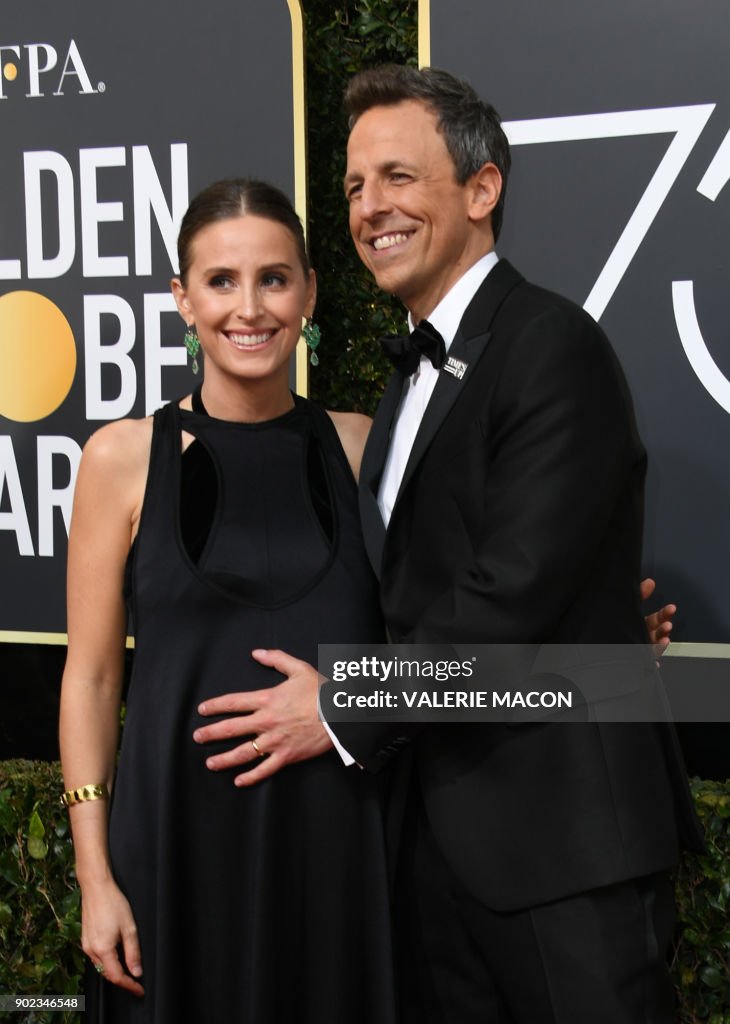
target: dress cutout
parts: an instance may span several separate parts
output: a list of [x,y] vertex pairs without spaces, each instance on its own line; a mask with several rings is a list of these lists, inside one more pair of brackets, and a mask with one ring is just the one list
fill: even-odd
[[[231,748],[232,741],[198,746],[191,735],[204,721],[195,708],[206,697],[275,685],[282,676],[250,659],[254,647],[280,648],[316,665],[318,643],[379,642],[384,638],[376,587],[361,539],[355,483],[329,416],[298,397],[293,410],[267,423],[234,424],[168,405],[155,414],[149,474],[131,573],[131,608],[137,640],[121,750],[110,810],[110,845],[115,877],[131,903],[140,937],[146,995],[140,1000],[88,971],[86,1024],[178,1024],[182,1019],[207,1024],[388,1024],[395,1021],[383,809],[385,780],[345,766],[335,751],[290,767],[251,789],[237,789],[231,780],[241,769],[213,773],[205,767],[206,756]],[[191,433],[210,455],[217,477],[217,505],[197,563],[185,549],[180,530],[181,430]]]

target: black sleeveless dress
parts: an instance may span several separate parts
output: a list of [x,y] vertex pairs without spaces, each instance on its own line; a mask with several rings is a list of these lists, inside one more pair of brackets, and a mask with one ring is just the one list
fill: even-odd
[[[329,416],[307,400],[297,399],[293,410],[265,424],[228,423],[169,404],[155,414],[149,474],[133,561],[131,602],[137,647],[110,815],[110,845],[115,877],[132,905],[140,937],[146,995],[140,1000],[92,974],[87,991],[87,1021],[232,1024],[391,1024],[394,1012],[382,781],[342,763],[336,751],[290,767],[251,789],[237,789],[231,780],[242,769],[212,773],[205,765],[206,757],[234,743],[196,745],[191,735],[204,722],[195,709],[205,697],[275,685],[282,677],[249,657],[255,647],[279,648],[316,665],[318,642],[373,642],[383,639],[377,592],[360,536],[355,483]],[[194,558],[182,538],[180,511],[182,430],[194,435],[209,464],[214,494],[210,522]]]

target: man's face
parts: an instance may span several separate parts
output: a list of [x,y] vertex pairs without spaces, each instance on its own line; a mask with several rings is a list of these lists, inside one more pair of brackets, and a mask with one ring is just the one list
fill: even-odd
[[382,289],[401,298],[416,321],[428,316],[448,290],[485,251],[483,232],[477,231],[471,216],[474,192],[469,182],[460,186],[455,179],[455,169],[433,113],[421,101],[407,100],[393,106],[377,106],[360,115],[348,140],[345,191],[349,204],[349,226],[358,254]]

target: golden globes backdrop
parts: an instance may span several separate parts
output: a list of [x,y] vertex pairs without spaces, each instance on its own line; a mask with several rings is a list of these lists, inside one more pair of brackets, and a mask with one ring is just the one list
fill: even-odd
[[680,604],[681,639],[706,644],[704,654],[727,655],[730,633],[730,334],[728,329],[730,266],[730,80],[727,73],[730,9],[724,0],[708,0],[700,5],[683,0],[597,0],[583,5],[572,0],[502,4],[455,0],[422,0],[420,7],[420,63],[444,68],[464,77],[498,108],[513,147],[514,168],[509,187],[504,228],[498,247],[529,279],[574,298],[601,323],[618,351],[635,396],[640,430],[650,456],[645,551],[646,567],[660,582],[662,595]]
[[225,176],[256,176],[272,181],[295,199],[301,216],[305,213],[302,40],[299,0],[209,0],[204,4],[180,0],[130,0],[117,6],[89,0],[5,0],[0,25],[0,511],[0,640],[63,639],[66,541],[76,472],[83,443],[105,420],[148,414],[164,401],[188,391],[193,383],[168,282],[176,270],[175,239],[190,196],[212,181]]

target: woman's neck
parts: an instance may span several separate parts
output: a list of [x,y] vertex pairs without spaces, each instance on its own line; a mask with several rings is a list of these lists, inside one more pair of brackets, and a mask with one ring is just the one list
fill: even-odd
[[217,381],[204,379],[201,388],[201,399],[206,412],[209,416],[227,421],[248,423],[261,422],[277,418],[294,408],[294,401],[286,381],[274,382],[270,380],[237,382],[224,385]]

